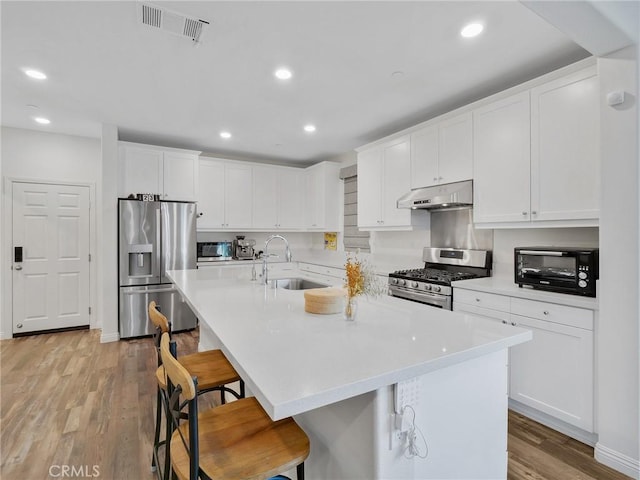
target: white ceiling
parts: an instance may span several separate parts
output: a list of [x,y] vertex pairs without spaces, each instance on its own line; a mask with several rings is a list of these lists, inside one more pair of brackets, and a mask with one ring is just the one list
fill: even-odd
[[[120,139],[199,150],[239,158],[308,163],[338,155],[378,138],[582,58],[589,54],[522,4],[513,1],[315,2],[154,2],[162,7],[211,22],[197,47],[189,40],[138,23],[136,2],[56,2],[2,1],[2,125],[99,138],[102,122],[119,126]],[[464,39],[458,34],[462,26],[473,19],[485,23],[485,31],[475,39]],[[277,81],[272,72],[280,65],[290,66],[295,76],[288,82]],[[49,76],[45,81],[30,80],[22,73],[25,66],[40,69]],[[49,117],[52,124],[41,127],[32,121],[38,115]],[[308,122],[318,126],[314,134],[305,133],[302,128]],[[229,130],[234,136],[226,141],[219,137],[220,130]]]

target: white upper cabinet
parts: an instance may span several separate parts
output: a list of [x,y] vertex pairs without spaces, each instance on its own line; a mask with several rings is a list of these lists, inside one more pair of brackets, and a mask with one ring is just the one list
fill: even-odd
[[474,223],[497,228],[504,226],[597,226],[599,217],[600,187],[599,118],[598,80],[596,67],[592,66],[539,85],[523,92],[479,108],[473,112],[474,194]]
[[252,228],[252,170],[250,166],[239,163],[235,163],[218,160],[200,159],[198,210],[198,216],[197,230],[235,230]]
[[599,218],[600,190],[599,109],[599,88],[596,68],[592,67],[531,89],[532,140],[531,145],[531,213],[534,220],[595,219]]
[[304,225],[304,170],[296,168],[283,168],[278,171],[278,208],[277,229],[301,229]]
[[411,134],[411,188],[417,188],[472,179],[473,169],[472,124],[472,114],[468,112],[449,119],[432,124]]
[[408,136],[404,136],[368,150],[361,151],[358,156],[358,227],[365,230],[396,230],[411,229],[417,226],[427,226],[429,218],[426,212],[397,208],[397,200],[411,189],[411,160],[410,141]]
[[198,185],[199,152],[166,148],[125,142],[119,142],[119,178],[118,193],[120,197],[126,197],[130,194],[145,193],[157,194],[163,200],[195,201],[197,197]]
[[380,147],[358,153],[357,166],[357,181],[358,185],[357,194],[357,201],[358,228],[380,227],[380,221],[382,213],[383,171],[383,149]]
[[429,186],[437,184],[439,175],[438,164],[439,147],[438,142],[438,125],[431,125],[411,134],[411,189]]
[[253,165],[253,229],[269,230],[288,229],[294,230],[303,228],[303,204],[304,200],[303,193],[303,170],[298,168],[280,167],[265,165]]
[[340,205],[342,201],[341,182],[339,175],[340,165],[332,162],[322,162],[305,169],[305,190],[304,195],[306,199],[305,218],[305,226],[308,230],[329,231],[341,231],[340,210]]
[[272,229],[277,228],[278,218],[278,170],[272,167],[266,165],[264,166],[253,166],[253,226],[256,228]]
[[474,223],[513,222],[529,222],[530,216],[530,115],[529,92],[523,92],[480,108],[473,113],[474,185]]

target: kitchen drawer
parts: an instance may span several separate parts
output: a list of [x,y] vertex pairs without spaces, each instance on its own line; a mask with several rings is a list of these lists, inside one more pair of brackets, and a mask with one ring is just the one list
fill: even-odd
[[298,268],[302,271],[323,275],[327,275],[333,277],[341,279],[344,278],[344,270],[340,268],[330,267],[312,264],[304,263],[300,263]]
[[484,308],[506,312],[510,312],[510,297],[506,296],[482,292],[467,290],[458,288],[454,288],[453,297],[454,302],[464,304],[473,305]]
[[517,298],[511,298],[511,313],[514,314],[538,319],[563,325],[571,326],[588,330],[593,330],[593,313],[591,310],[537,301]]
[[486,318],[503,323],[510,323],[510,315],[508,312],[479,307],[469,304],[461,303],[457,301],[454,301],[453,306],[453,311],[462,313],[475,315],[481,317]]

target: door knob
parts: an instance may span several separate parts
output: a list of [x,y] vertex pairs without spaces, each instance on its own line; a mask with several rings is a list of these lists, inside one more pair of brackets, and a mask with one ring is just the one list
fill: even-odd
[[15,268],[15,270],[22,270],[22,266],[20,265],[16,265]]

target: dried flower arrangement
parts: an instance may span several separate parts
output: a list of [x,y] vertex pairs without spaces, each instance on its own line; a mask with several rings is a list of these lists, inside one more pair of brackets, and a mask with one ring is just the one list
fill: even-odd
[[348,255],[345,265],[345,287],[347,290],[347,301],[345,315],[350,318],[355,314],[351,311],[353,307],[352,299],[362,294],[375,297],[383,293],[384,288],[378,280],[370,264],[365,260],[358,259],[357,255],[353,257]]

